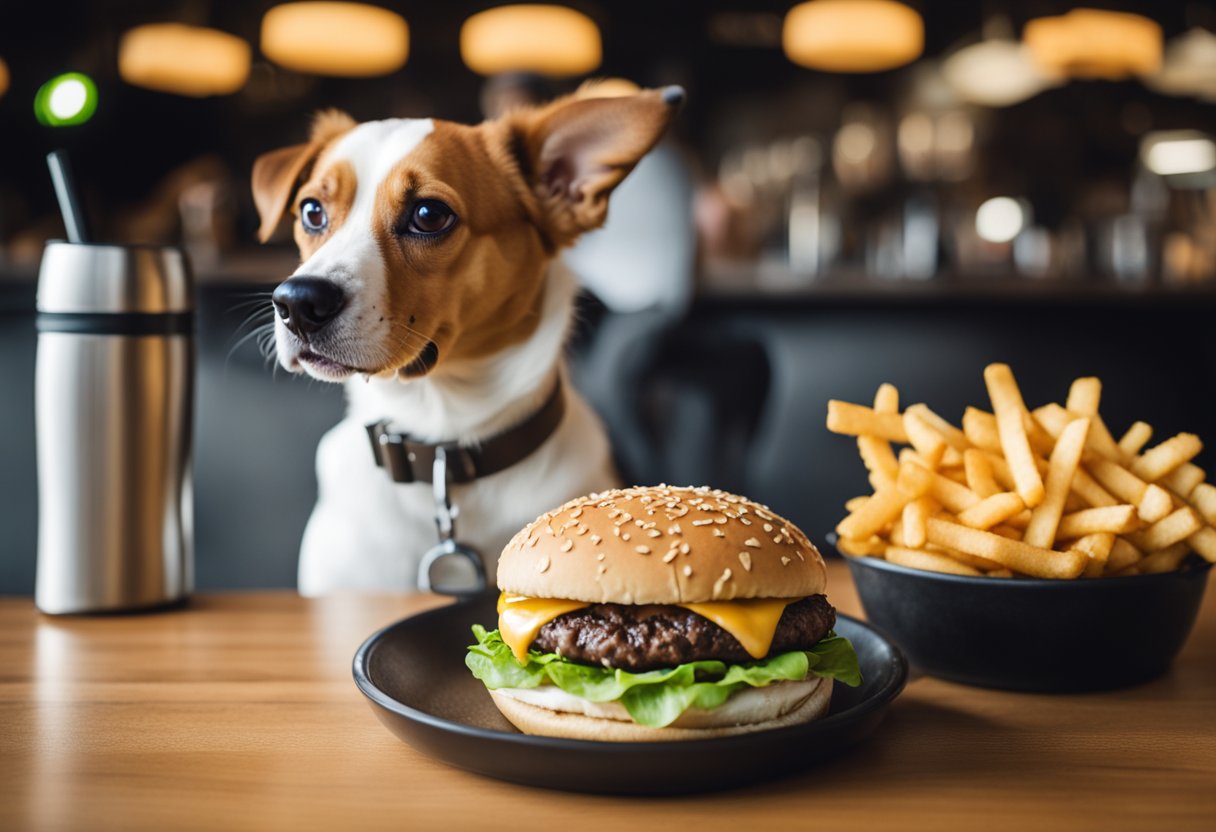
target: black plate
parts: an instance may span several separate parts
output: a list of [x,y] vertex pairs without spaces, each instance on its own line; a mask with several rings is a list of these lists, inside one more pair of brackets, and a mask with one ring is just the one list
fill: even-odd
[[397,736],[434,759],[477,773],[521,784],[574,791],[625,794],[677,794],[720,789],[794,773],[841,752],[871,735],[880,723],[891,700],[904,688],[908,664],[898,649],[878,631],[855,619],[840,615],[835,630],[851,640],[857,652],[865,681],[856,690],[836,683],[829,714],[821,720],[794,727],[718,739],[678,742],[608,743],[529,736],[516,731],[495,708],[482,683],[471,675],[463,663],[473,622],[491,625],[497,620],[494,597],[444,607],[395,623],[369,637],[354,658],[354,678],[382,723]]

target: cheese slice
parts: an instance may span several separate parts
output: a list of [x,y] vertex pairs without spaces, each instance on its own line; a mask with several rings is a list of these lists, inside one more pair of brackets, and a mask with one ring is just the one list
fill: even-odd
[[499,629],[504,642],[510,647],[520,664],[526,663],[528,650],[542,627],[550,621],[569,612],[589,606],[586,602],[531,598],[524,596],[502,593],[498,601]]
[[748,599],[742,600],[694,603],[679,605],[711,621],[734,636],[752,657],[759,659],[767,655],[771,647],[776,628],[786,606],[800,599]]
[[[756,659],[763,658],[770,650],[777,625],[786,606],[801,599],[753,599],[683,604],[679,605],[713,622],[736,638],[747,652]],[[521,663],[525,662],[529,648],[543,626],[561,615],[590,605],[585,602],[532,598],[503,592],[498,600],[499,629],[503,639]]]

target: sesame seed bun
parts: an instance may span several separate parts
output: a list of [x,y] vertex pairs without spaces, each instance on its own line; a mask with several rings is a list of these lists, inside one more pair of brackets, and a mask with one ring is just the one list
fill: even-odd
[[821,555],[799,528],[760,504],[726,492],[704,488],[656,486],[614,490],[579,498],[543,515],[520,531],[505,547],[498,562],[497,582],[502,591],[538,598],[566,599],[591,603],[671,604],[758,598],[795,598],[824,593],[827,575]]

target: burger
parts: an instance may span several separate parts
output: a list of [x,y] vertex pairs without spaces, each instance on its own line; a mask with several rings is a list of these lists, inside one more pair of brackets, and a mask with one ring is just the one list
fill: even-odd
[[506,718],[524,733],[606,741],[642,741],[710,738],[788,726],[816,719],[828,712],[834,679],[855,687],[862,681],[852,644],[834,633],[835,611],[825,598],[826,569],[818,551],[797,527],[760,504],[720,490],[658,486],[615,490],[576,499],[536,519],[508,542],[498,562],[498,629],[476,626],[466,662]]

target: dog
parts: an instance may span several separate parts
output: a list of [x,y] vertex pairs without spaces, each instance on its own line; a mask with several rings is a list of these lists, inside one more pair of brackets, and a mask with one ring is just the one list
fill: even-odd
[[377,463],[366,426],[377,422],[411,442],[474,454],[497,442],[495,438],[545,412],[558,420],[537,448],[510,466],[449,488],[459,512],[458,539],[480,550],[492,575],[498,553],[517,530],[538,515],[572,498],[618,485],[607,436],[596,415],[565,380],[563,353],[578,288],[558,258],[559,251],[604,222],[611,192],[663,135],[683,99],[683,90],[671,87],[619,98],[571,96],[472,126],[432,119],[396,119],[358,124],[344,113],[329,110],[315,117],[309,142],[265,153],[253,165],[252,188],[264,243],[290,212],[302,264],[272,294],[277,360],[286,370],[346,385],[348,408],[345,418],[324,436],[317,451],[318,500],[303,534],[298,589],[306,596],[341,590],[398,590],[416,588],[420,558],[437,543],[435,495],[429,482],[397,483]]

